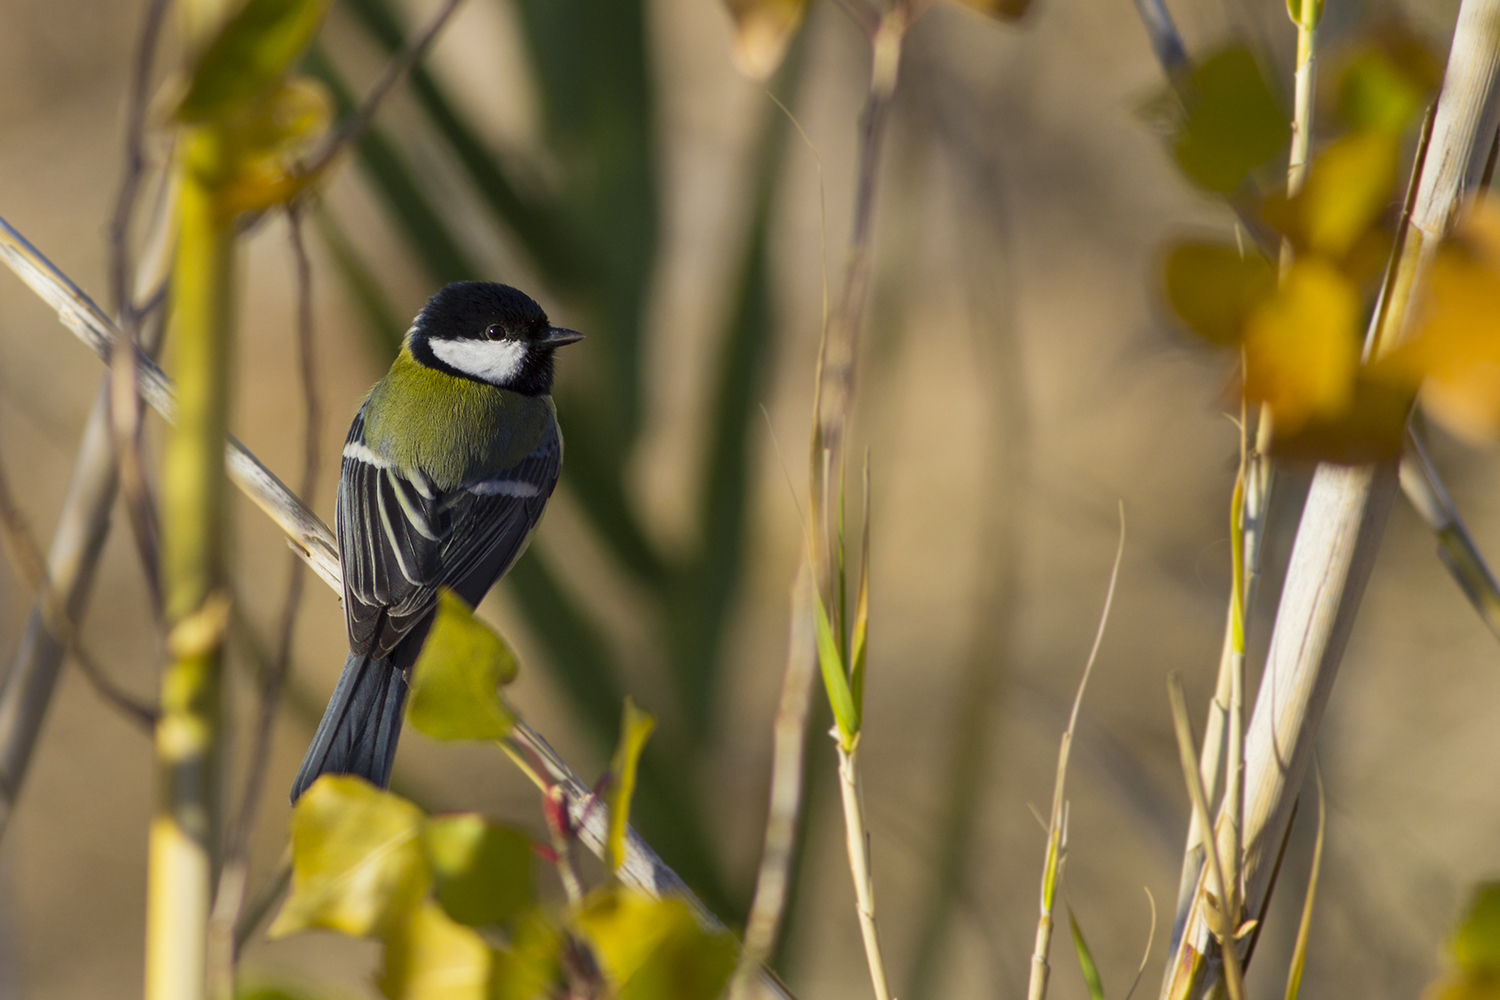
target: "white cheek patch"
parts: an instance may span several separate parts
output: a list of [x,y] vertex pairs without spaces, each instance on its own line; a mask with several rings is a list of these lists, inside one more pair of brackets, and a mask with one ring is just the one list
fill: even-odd
[[526,353],[526,344],[518,341],[447,340],[429,339],[428,345],[436,357],[446,364],[477,379],[496,384],[503,384],[511,380],[521,369]]

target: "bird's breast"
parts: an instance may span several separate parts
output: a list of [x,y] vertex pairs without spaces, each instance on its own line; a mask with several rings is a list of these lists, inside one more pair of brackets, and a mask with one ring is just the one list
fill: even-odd
[[365,408],[367,446],[401,468],[418,469],[440,490],[450,491],[516,466],[541,444],[556,418],[549,396],[529,396],[426,368],[403,356],[372,392]]

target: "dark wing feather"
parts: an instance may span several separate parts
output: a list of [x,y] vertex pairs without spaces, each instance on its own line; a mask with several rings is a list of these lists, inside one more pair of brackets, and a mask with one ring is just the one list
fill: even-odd
[[437,492],[424,480],[413,481],[396,468],[386,467],[363,446],[363,414],[354,421],[346,446],[338,502],[338,534],[345,581],[345,606],[352,652],[384,657],[434,608],[438,587],[450,587],[471,603],[477,603],[522,552],[556,484],[561,462],[561,441],[554,423],[541,444],[517,466],[449,493]]

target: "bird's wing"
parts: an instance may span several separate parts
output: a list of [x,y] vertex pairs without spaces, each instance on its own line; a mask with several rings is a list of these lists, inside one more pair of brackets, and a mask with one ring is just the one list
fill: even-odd
[[362,415],[354,422],[345,450],[338,504],[338,533],[345,585],[345,604],[351,650],[383,657],[433,609],[438,587],[450,587],[475,604],[521,553],[556,484],[561,462],[561,442],[554,423],[538,447],[513,468],[446,493],[438,491],[418,472],[399,469],[384,461],[364,444]]

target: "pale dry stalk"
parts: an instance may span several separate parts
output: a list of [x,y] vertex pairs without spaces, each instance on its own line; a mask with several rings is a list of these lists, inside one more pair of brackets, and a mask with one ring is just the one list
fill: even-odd
[[[1342,467],[1322,464],[1315,473],[1296,538],[1246,746],[1247,769],[1243,873],[1247,914],[1256,919],[1262,914],[1319,723],[1370,572],[1396,488],[1393,466]],[[1495,92],[1500,53],[1492,42],[1500,25],[1500,0],[1466,0],[1462,3],[1426,155],[1422,161],[1411,216],[1370,334],[1369,353],[1379,356],[1397,343],[1404,329],[1413,289],[1459,207],[1462,193],[1474,189],[1495,131],[1497,115]],[[1205,909],[1207,887],[1201,881],[1170,971],[1164,997],[1199,996],[1217,981],[1217,971],[1205,961],[1210,938]]]

